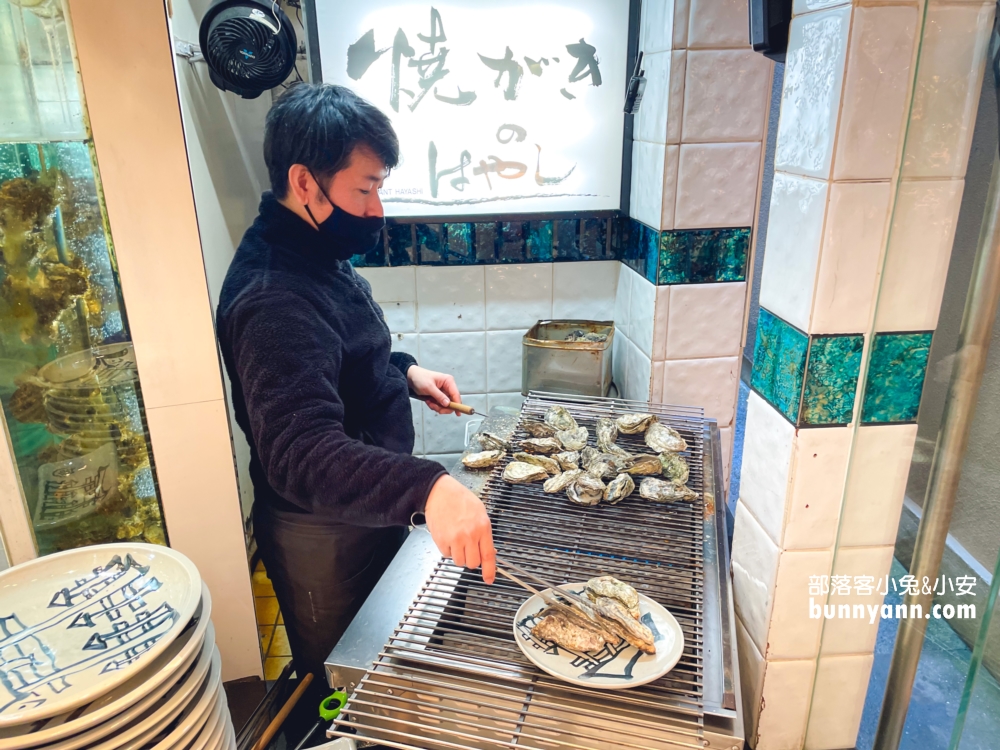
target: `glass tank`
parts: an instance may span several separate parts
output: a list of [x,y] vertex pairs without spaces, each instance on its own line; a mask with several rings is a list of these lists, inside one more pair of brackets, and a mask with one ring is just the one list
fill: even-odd
[[67,16],[61,0],[0,0],[0,406],[39,554],[92,544],[129,540],[165,544],[166,538],[138,377],[80,91]]

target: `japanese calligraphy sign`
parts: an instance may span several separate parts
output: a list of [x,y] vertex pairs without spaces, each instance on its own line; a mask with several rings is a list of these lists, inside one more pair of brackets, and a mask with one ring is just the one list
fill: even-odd
[[542,4],[478,0],[426,3],[377,0],[366,3],[317,3],[317,21],[323,81],[348,86],[388,114],[400,138],[402,160],[380,191],[387,216],[440,216],[617,209],[620,197],[629,1],[625,0],[563,0]]

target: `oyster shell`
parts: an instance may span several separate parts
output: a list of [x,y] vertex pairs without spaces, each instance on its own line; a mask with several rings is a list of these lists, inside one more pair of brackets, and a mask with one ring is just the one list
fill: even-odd
[[542,467],[549,475],[556,475],[561,472],[561,468],[558,462],[552,458],[542,455],[535,455],[522,452],[513,453],[513,460],[534,465]]
[[616,476],[618,472],[613,468],[612,458],[606,454],[602,454],[593,460],[585,471],[598,478],[612,477]]
[[640,497],[655,502],[674,502],[686,500],[693,500],[697,499],[697,494],[685,485],[679,485],[647,476],[640,484]]
[[497,450],[502,450],[506,451],[511,449],[511,445],[500,437],[487,432],[481,432],[476,435],[480,444],[484,451]]
[[524,420],[521,424],[522,428],[530,435],[535,438],[554,437],[557,431],[554,427],[536,420]]
[[586,585],[585,594],[591,601],[596,602],[602,597],[616,599],[629,611],[630,615],[636,619],[640,619],[639,596],[635,588],[611,576],[601,576],[590,579]]
[[590,465],[598,456],[602,455],[601,451],[589,446],[580,451],[580,464],[583,468],[588,469]]
[[643,432],[653,423],[658,421],[656,416],[648,413],[642,413],[640,414],[627,414],[623,415],[616,420],[616,424],[618,431],[624,434],[637,434]]
[[607,446],[613,444],[617,440],[618,430],[615,421],[609,418],[599,417],[596,421],[596,431],[597,447],[604,452],[609,452]]
[[662,468],[662,472],[667,479],[677,485],[684,485],[688,481],[689,473],[689,466],[686,460],[678,454],[667,452],[660,454],[659,458]]
[[573,451],[581,450],[587,446],[587,442],[589,437],[589,433],[585,427],[579,427],[572,430],[558,431],[555,436],[566,450]]
[[588,506],[597,505],[602,499],[606,488],[604,483],[598,478],[587,472],[583,472],[567,487],[567,495],[571,502],[579,505]]
[[529,438],[521,441],[520,446],[525,452],[539,454],[549,454],[563,451],[563,447],[559,440],[554,438]]
[[621,500],[631,494],[635,490],[635,485],[634,481],[630,475],[626,473],[619,474],[608,484],[604,494],[604,501],[610,504],[616,504]]
[[559,431],[576,429],[578,425],[575,419],[566,408],[559,406],[554,406],[546,411],[543,422]]
[[663,467],[659,456],[654,456],[646,454],[635,456],[631,466],[625,469],[629,474],[636,475],[656,475],[661,473]]
[[462,462],[465,467],[472,469],[478,469],[492,467],[504,457],[505,452],[501,450],[489,450],[470,454],[463,456]]
[[564,471],[579,469],[580,459],[580,453],[576,451],[565,451],[563,452],[557,453],[552,456],[560,465]]
[[655,654],[654,636],[651,630],[645,625],[633,617],[629,611],[619,600],[608,597],[599,597],[593,606],[596,611],[604,620],[602,624],[606,624],[609,629],[623,638],[631,645],[648,654]]
[[677,431],[659,422],[654,422],[648,428],[645,435],[645,441],[648,446],[658,453],[669,452],[682,452],[688,449],[687,443]]
[[564,612],[549,610],[545,610],[543,619],[531,629],[532,635],[537,639],[555,644],[573,652],[597,652],[614,639],[600,628],[595,625],[586,625],[582,620],[570,619]]
[[545,481],[543,487],[543,491],[547,493],[557,493],[565,489],[585,472],[580,469],[574,469],[556,475]]
[[511,461],[504,469],[502,477],[505,482],[516,484],[523,484],[542,481],[548,478],[548,475],[542,467],[532,464],[516,461]]

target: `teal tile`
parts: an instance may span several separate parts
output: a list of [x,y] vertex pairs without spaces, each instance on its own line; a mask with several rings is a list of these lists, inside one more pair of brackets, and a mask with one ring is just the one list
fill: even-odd
[[802,391],[808,345],[808,336],[776,316],[761,307],[758,322],[751,382],[752,388],[793,423],[797,422]]
[[801,412],[799,421],[800,425],[842,425],[851,424],[865,338],[860,335],[824,336],[813,337],[810,343],[805,377]]
[[731,281],[746,281],[747,260],[749,253],[751,234],[750,228],[720,230],[717,267],[716,272],[716,281],[720,282]]
[[865,392],[862,410],[862,423],[893,423],[914,421],[917,417],[932,337],[932,332],[915,333],[881,333],[875,335],[867,370]]
[[412,229],[412,224],[389,224],[387,228],[389,253],[389,265],[394,266],[403,266],[415,264],[415,254]]
[[657,278],[657,284],[662,285],[681,284],[687,282],[689,275],[688,271],[689,265],[687,234],[682,232],[668,231],[662,231],[659,238],[659,258]]
[[551,261],[553,257],[553,221],[533,221],[529,223],[526,239],[527,254],[528,260],[543,262]]

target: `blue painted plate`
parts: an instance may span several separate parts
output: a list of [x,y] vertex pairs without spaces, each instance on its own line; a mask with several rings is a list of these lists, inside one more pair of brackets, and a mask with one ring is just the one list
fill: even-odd
[[[578,686],[605,689],[625,689],[650,683],[668,672],[679,662],[684,646],[683,632],[677,620],[664,607],[640,593],[639,604],[641,620],[654,634],[656,654],[644,654],[623,640],[613,646],[606,645],[600,652],[575,652],[534,637],[531,631],[540,620],[539,614],[547,606],[540,596],[533,595],[522,604],[515,616],[513,629],[516,642],[527,658],[541,669],[554,677]],[[583,595],[585,583],[565,585],[567,591]]]

